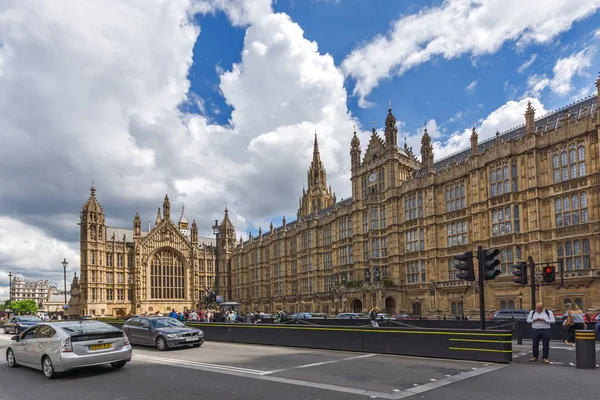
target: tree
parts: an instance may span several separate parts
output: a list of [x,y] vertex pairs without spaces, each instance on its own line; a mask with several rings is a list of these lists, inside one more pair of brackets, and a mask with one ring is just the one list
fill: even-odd
[[0,311],[4,311],[10,308],[10,300],[3,301],[5,302],[0,303]]
[[23,300],[19,301],[16,301],[9,303],[11,311],[15,313],[22,314],[35,314],[38,309],[37,303],[33,300]]

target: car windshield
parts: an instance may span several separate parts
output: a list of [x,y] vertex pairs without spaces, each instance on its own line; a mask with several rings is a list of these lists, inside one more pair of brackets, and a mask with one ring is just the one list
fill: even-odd
[[20,316],[16,318],[18,322],[23,322],[27,321],[32,322],[40,322],[42,321],[39,317],[35,316]]
[[185,324],[173,318],[164,318],[162,319],[155,319],[151,320],[152,322],[152,326],[155,328],[159,328],[180,327],[185,327]]

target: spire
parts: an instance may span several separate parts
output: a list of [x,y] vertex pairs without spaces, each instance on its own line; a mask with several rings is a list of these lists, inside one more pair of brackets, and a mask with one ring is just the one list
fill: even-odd
[[528,101],[527,108],[525,114],[525,133],[526,135],[530,135],[535,133],[535,110],[532,106],[530,101]]
[[160,207],[159,206],[157,213],[157,217],[155,222],[155,226],[157,226],[162,220]]
[[433,171],[434,167],[433,156],[433,150],[431,142],[431,137],[429,135],[425,124],[424,132],[421,143],[422,143],[421,150],[421,162],[427,170]]
[[182,205],[182,207],[181,216],[178,224],[178,228],[181,229],[187,230],[189,225],[188,226],[188,222],[185,216],[184,205]]
[[165,196],[163,204],[163,213],[164,219],[169,220],[170,218],[170,202],[167,194]]
[[472,130],[471,137],[470,135],[471,149],[471,156],[475,156],[478,152],[478,134],[476,130],[474,125],[473,124]]
[[385,144],[387,148],[391,148],[396,149],[397,147],[397,134],[396,119],[392,112],[391,105],[391,101],[389,106],[388,112],[385,123]]
[[197,225],[195,219],[194,219],[192,223],[191,230],[191,240],[192,244],[197,244],[198,242],[198,230]]
[[90,189],[90,196],[95,198],[95,194],[96,190],[94,186],[94,180],[92,180],[92,185]]
[[133,223],[134,227],[134,237],[140,237],[141,235],[141,220],[138,212],[136,212]]
[[315,132],[314,140],[313,157],[313,163],[320,163],[320,154],[319,150],[317,134],[316,129]]
[[226,232],[229,231],[234,231],[234,227],[228,216],[228,208],[226,204],[224,211],[224,217],[220,226],[220,231]]

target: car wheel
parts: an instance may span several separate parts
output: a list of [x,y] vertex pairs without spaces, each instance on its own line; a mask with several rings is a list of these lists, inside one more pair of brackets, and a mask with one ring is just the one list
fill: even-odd
[[6,355],[7,362],[10,368],[15,368],[18,366],[14,353],[12,349],[8,349]]
[[8,334],[9,333],[6,327],[3,328],[3,333],[6,334]]
[[57,375],[55,371],[51,360],[48,356],[44,356],[42,360],[42,369],[44,374],[46,378],[50,379],[54,379]]
[[114,362],[110,363],[111,367],[115,369],[119,369],[124,367],[127,363],[127,361],[117,361],[119,362]]
[[161,336],[156,339],[156,346],[160,351],[164,351],[168,350],[168,345],[166,339],[163,337]]

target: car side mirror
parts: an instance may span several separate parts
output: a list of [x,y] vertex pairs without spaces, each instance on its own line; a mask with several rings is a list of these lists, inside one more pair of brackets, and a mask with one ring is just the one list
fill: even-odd
[[10,340],[18,342],[19,341],[19,337],[20,336],[16,335],[10,338],[12,339]]

